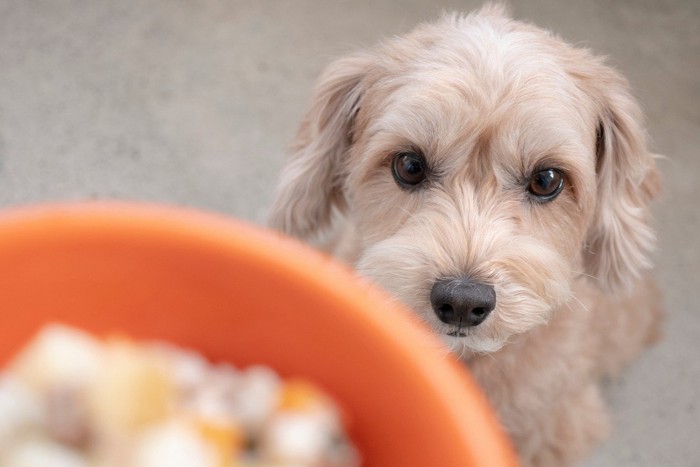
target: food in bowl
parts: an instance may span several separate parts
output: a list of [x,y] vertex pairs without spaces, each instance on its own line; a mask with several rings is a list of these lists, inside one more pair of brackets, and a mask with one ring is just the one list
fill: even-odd
[[299,466],[338,467],[359,465],[359,456],[344,430],[339,409],[332,399],[312,383],[301,379],[283,379],[267,366],[253,366],[241,370],[227,364],[212,364],[196,352],[162,342],[138,343],[126,337],[115,336],[102,340],[80,330],[59,324],[44,327],[0,374],[0,466],[45,467],[49,458],[56,467],[146,467],[165,466],[170,467]]

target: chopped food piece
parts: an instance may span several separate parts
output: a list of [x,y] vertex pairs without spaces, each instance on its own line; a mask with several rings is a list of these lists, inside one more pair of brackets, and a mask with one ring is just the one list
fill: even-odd
[[78,385],[92,378],[99,369],[103,366],[101,361],[103,347],[99,341],[86,333],[66,326],[54,324],[44,327],[34,339],[16,359],[10,368],[26,384],[39,391],[43,391],[49,386],[65,383]]
[[87,387],[89,407],[98,429],[112,432],[127,431],[163,420],[168,414],[175,402],[175,388],[172,378],[163,362],[158,361],[155,355],[128,342],[119,340],[109,343],[106,348],[104,365]]
[[217,466],[215,448],[206,441],[198,432],[196,427],[181,421],[170,421],[163,424],[147,429],[139,438],[132,463],[134,467],[187,467],[200,465],[205,466]]

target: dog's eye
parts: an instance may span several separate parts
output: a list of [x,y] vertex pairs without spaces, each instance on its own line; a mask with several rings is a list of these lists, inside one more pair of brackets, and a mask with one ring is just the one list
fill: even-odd
[[528,190],[539,202],[547,202],[552,200],[558,196],[562,190],[564,185],[564,177],[561,171],[552,168],[539,171],[533,174],[529,182]]
[[395,155],[392,164],[392,172],[395,179],[400,186],[407,188],[415,186],[422,182],[426,177],[426,165],[422,156],[413,152],[403,152]]

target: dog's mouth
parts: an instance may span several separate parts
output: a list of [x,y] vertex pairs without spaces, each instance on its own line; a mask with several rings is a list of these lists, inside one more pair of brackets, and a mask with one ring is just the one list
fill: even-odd
[[450,327],[453,328],[443,331],[443,335],[444,334],[451,337],[460,338],[466,337],[470,335],[469,328],[464,326],[460,324],[455,327]]
[[471,355],[483,354],[487,354],[495,352],[502,348],[506,341],[493,336],[484,335],[478,330],[473,327],[455,326],[451,326],[446,328],[436,329],[442,341],[450,350],[454,352],[463,359],[468,360]]

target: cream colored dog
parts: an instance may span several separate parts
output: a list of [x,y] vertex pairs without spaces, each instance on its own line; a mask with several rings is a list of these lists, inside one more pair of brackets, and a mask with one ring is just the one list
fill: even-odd
[[648,224],[648,208],[658,186],[654,158],[647,150],[640,112],[623,78],[588,51],[571,47],[546,31],[508,18],[501,7],[487,6],[475,15],[446,17],[435,23],[421,25],[411,33],[332,63],[321,77],[273,203],[272,226],[312,243],[326,242],[325,247],[406,304],[462,356],[492,402],[525,465],[564,466],[582,458],[606,433],[608,424],[598,380],[615,372],[653,340],[661,308],[653,283],[645,277],[655,236]]

